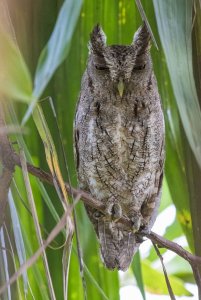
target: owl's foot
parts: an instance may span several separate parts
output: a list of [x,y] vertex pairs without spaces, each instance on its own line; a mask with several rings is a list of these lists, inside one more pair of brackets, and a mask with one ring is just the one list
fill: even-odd
[[145,225],[141,226],[141,227],[139,231],[141,235],[145,235],[150,234],[151,230],[152,229],[147,226],[149,225]]
[[106,212],[108,216],[109,215],[113,221],[114,219],[115,223],[117,221],[122,217],[122,209],[120,205],[118,204],[120,203],[109,203],[106,208]]
[[140,234],[142,233],[138,233],[136,236],[136,242],[138,243],[142,243],[146,240],[143,235]]
[[132,228],[134,233],[139,231],[140,228],[142,224],[143,219],[141,213],[137,212],[135,212],[130,218],[130,219],[132,222],[133,223]]
[[141,243],[145,241],[147,238],[146,239],[146,234],[149,234],[151,230],[144,226],[141,226],[139,230],[136,234],[136,241],[137,243]]

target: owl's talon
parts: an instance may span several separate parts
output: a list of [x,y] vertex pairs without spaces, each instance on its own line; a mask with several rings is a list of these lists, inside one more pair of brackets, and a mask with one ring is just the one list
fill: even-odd
[[146,240],[144,236],[142,235],[140,234],[142,233],[136,235],[136,241],[137,243],[141,243],[145,241]]
[[151,230],[152,229],[147,227],[149,226],[145,226],[142,228],[140,228],[140,232],[143,236],[143,233],[145,235],[150,234]]
[[146,224],[142,224],[140,227],[140,228],[136,235],[136,241],[137,243],[141,243],[145,241],[147,239],[146,236],[146,235],[150,233],[151,230],[149,229],[147,224],[145,225]]
[[131,220],[133,224],[132,226],[132,230],[134,233],[139,231],[140,228],[142,223],[142,217],[140,213],[136,213],[129,219]]

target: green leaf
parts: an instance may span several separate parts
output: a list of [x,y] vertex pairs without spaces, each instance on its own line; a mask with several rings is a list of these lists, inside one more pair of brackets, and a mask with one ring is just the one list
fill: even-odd
[[155,10],[155,14],[161,41],[166,58],[172,84],[180,115],[187,137],[198,163],[201,168],[201,112],[198,99],[193,75],[192,58],[192,41],[191,37],[192,27],[192,9],[193,1],[186,1],[180,0],[174,1],[168,0],[164,1],[158,0],[154,0],[153,2]]
[[[85,0],[76,29],[72,37],[71,46],[68,58],[57,71],[53,72],[54,79],[48,85],[46,93],[52,97],[57,112],[59,125],[62,135],[72,183],[76,185],[76,178],[73,161],[72,129],[75,107],[80,87],[81,76],[86,66],[87,52],[87,44],[92,27],[99,21],[108,37],[108,44],[129,44],[132,40],[135,29],[141,24],[141,20],[133,1],[115,1]],[[189,199],[185,169],[182,140],[183,131],[181,130],[180,121],[175,103],[163,53],[160,46],[160,41],[157,35],[154,12],[151,1],[142,0],[147,17],[159,45],[159,51],[152,47],[153,63],[158,82],[166,118],[166,150],[167,154],[166,163],[166,176],[167,182],[164,182],[164,191],[161,210],[167,205],[171,197],[176,205],[184,229],[188,239],[192,239],[191,221],[189,224]],[[83,259],[86,266],[84,270],[87,286],[88,299],[118,299],[119,293],[118,273],[106,270],[100,259],[99,250],[94,232],[81,202],[76,208],[78,219],[78,224],[83,255]],[[18,10],[22,13],[21,18],[13,18],[18,37],[28,37],[28,44],[26,38],[20,45],[22,50],[27,56],[29,65],[33,66],[40,50],[43,48],[54,25],[61,2],[60,0],[35,0],[29,10],[29,4],[22,0],[18,0]],[[40,223],[49,231],[54,225],[62,208],[54,189],[46,185],[47,193],[42,183],[37,183],[33,190],[37,203],[37,209],[40,213]],[[42,168],[47,168],[43,146],[35,128],[34,122],[30,119],[29,126],[31,134],[24,137],[29,151],[26,151],[27,158],[32,159]],[[69,299],[83,299],[83,291],[77,255],[73,250],[72,252],[69,275],[69,288],[68,293]],[[47,253],[50,263],[50,269],[57,299],[62,299],[62,277],[61,250],[53,251],[47,248]],[[45,285],[45,274],[41,270],[41,265],[37,264],[30,269],[28,273],[33,292],[36,299],[48,297],[47,291],[41,295],[41,290],[36,289],[36,284],[40,287]],[[30,215],[22,207],[18,210],[22,228],[25,232],[24,240],[28,240],[31,247],[35,248],[33,228],[30,224]],[[51,118],[51,114],[48,108],[43,110],[49,131],[51,132],[59,159],[62,157],[58,140],[58,133]],[[176,224],[167,230],[170,238],[181,235],[181,230]],[[41,66],[45,65],[49,50],[46,45],[47,51],[41,59]],[[149,277],[147,281],[153,278],[156,284],[160,287],[155,274],[148,272]],[[62,245],[64,241],[62,235],[54,243]],[[38,94],[43,84],[38,81]],[[22,180],[19,187],[23,192],[24,184]],[[17,107],[18,115],[22,115],[23,111]],[[15,177],[20,177],[22,173],[18,171]],[[18,196],[14,202],[19,205]],[[26,252],[29,246],[26,242]],[[160,279],[165,277],[160,273]],[[66,21],[65,14],[62,21]],[[20,147],[25,148],[22,142]],[[130,271],[127,276],[132,276]],[[14,8],[14,16],[16,11]]]
[[189,276],[190,274],[192,279],[192,270],[189,263],[188,262],[177,255],[175,255],[170,261],[166,263],[166,269],[168,273],[168,274],[177,276],[178,277],[183,278]]
[[[189,244],[192,250],[194,246],[192,231],[192,226],[189,202],[190,200],[188,189],[188,183],[186,175],[185,162],[184,147],[186,147],[183,140],[184,133],[181,126],[181,122],[173,92],[165,58],[160,45],[158,53],[153,49],[152,57],[153,59],[153,64],[158,83],[159,90],[161,97],[165,119],[166,142],[165,140],[166,148],[165,175],[172,200],[176,207],[177,211],[177,215],[183,230],[187,238]],[[163,200],[163,194],[162,196],[162,202]]]
[[63,4],[60,11],[55,27],[47,44],[40,55],[36,71],[34,83],[33,97],[34,99],[28,109],[23,119],[22,124],[25,124],[29,117],[37,101],[41,96],[55,71],[58,67],[64,60],[68,54],[70,48],[72,36],[76,25],[82,4],[82,0],[66,0]]
[[[9,194],[9,199],[8,197],[10,211],[13,229],[14,235],[15,244],[17,251],[18,259],[21,266],[26,260],[26,254],[25,247],[21,230],[21,228],[18,215],[15,204],[13,198],[11,191]],[[23,277],[24,293],[26,296],[28,289],[28,279],[27,272],[25,271],[22,276]]]
[[[142,271],[145,285],[147,290],[152,293],[157,294],[163,294],[167,295],[168,291],[165,280],[164,275],[162,272],[158,271],[152,267],[148,261],[143,261],[142,264]],[[171,285],[173,289],[174,294],[178,296],[190,296],[191,294],[185,287],[183,281],[174,276],[170,275],[171,276],[168,275],[169,280]]]
[[172,204],[172,199],[170,191],[168,185],[166,176],[164,176],[162,188],[162,192],[161,203],[159,208],[159,212],[161,212],[165,209],[171,204]]
[[138,250],[134,257],[133,261],[131,265],[131,267],[136,279],[138,287],[139,287],[141,294],[144,300],[146,300],[146,297],[144,288],[144,284],[142,275],[141,264],[140,253]]
[[[1,227],[0,232],[0,249],[1,247],[0,256],[1,268],[1,272],[0,274],[3,276],[1,276],[3,279],[3,283],[9,280],[9,276],[8,259],[7,255],[8,253],[6,247],[4,233],[3,227]],[[11,288],[12,287],[8,286],[7,290],[4,294],[3,296],[3,300],[6,299],[11,300]]]
[[13,99],[28,103],[32,100],[32,83],[30,74],[25,62],[16,44],[13,39],[9,35],[9,34],[5,32],[1,24],[0,27],[0,71],[1,69],[0,78],[0,92],[1,96],[6,96]]
[[[58,213],[55,208],[47,192],[47,191],[41,181],[37,178],[32,178],[34,179],[35,187],[35,195],[38,191],[39,190],[40,191],[37,196],[39,196],[36,198],[40,198],[40,193],[45,202],[48,209],[49,209],[52,216],[54,220],[58,222],[60,218],[59,217]],[[28,162],[34,165],[37,165],[34,160],[33,157],[29,151],[27,146],[22,135],[17,135],[16,138],[17,141],[19,146],[20,147],[25,151],[26,157]],[[12,105],[10,105],[10,114],[11,122],[15,124],[19,125],[19,123],[17,119],[16,114]],[[20,178],[20,174],[17,175],[18,179]],[[36,137],[32,140],[36,141]],[[33,185],[33,180],[32,182],[32,187]],[[33,139],[33,135],[31,135],[32,137]],[[22,189],[19,190],[22,191]]]

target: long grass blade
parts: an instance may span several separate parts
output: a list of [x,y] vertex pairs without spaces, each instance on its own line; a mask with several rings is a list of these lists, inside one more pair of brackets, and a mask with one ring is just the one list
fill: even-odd
[[[53,205],[51,200],[43,184],[38,180],[37,181],[39,190],[49,210],[55,221],[59,221],[59,216],[54,206]],[[33,160],[31,155],[26,144],[22,135],[20,134],[16,136],[17,144],[18,142],[19,148],[20,148],[24,150],[28,163],[29,162],[33,164]],[[14,110],[13,105],[9,105],[9,112],[10,118],[12,123],[19,125],[16,114]],[[64,235],[65,237],[65,234]]]
[[133,261],[131,265],[131,268],[135,276],[137,283],[138,286],[140,290],[142,296],[144,300],[146,300],[146,296],[145,293],[143,280],[141,267],[141,263],[140,252],[138,251],[135,255]]
[[[80,273],[82,280],[83,289],[84,293],[84,299],[88,298],[87,297],[86,284],[84,273],[84,269],[83,260],[80,243],[78,228],[77,222],[76,209],[74,205],[73,206],[73,215],[75,232],[76,240],[77,252],[79,261]],[[62,139],[61,133],[58,122],[56,111],[54,107],[53,101],[51,97],[48,97],[52,112],[55,119],[57,131],[58,131],[60,144],[61,144],[62,154],[68,178],[68,181],[71,189],[71,180],[68,166],[67,159],[64,148],[64,145]],[[71,247],[69,244],[69,240],[64,247],[63,256],[63,266],[64,286],[64,299],[66,299],[67,295],[67,279],[69,268],[69,258],[68,256],[70,252]],[[77,202],[76,201],[76,200],[72,195],[73,203]]]
[[103,290],[98,283],[94,278],[91,273],[88,269],[86,265],[84,265],[85,267],[85,272],[87,276],[88,276],[90,280],[95,286],[101,295],[104,300],[109,300],[109,299],[106,295]]
[[[4,233],[3,227],[1,227],[0,232],[0,242],[1,248],[0,250],[2,254],[3,267],[5,275],[5,278],[7,282],[9,279],[9,275],[8,262],[6,250],[6,246],[5,242]],[[8,300],[11,300],[11,291],[10,284],[7,289],[7,294]]]
[[[10,253],[11,254],[14,267],[15,272],[17,269],[16,263],[15,260],[15,255],[14,250],[11,239],[9,235],[8,229],[7,228],[5,224],[4,226],[6,237],[6,238],[8,241]],[[20,287],[20,283],[18,279],[16,283],[17,284],[17,288],[18,296],[19,300],[23,300],[24,298],[27,299],[27,289],[25,289],[25,285],[23,281],[24,294],[23,292],[22,294]],[[29,286],[29,284],[28,279],[27,277],[27,282]],[[30,290],[32,293],[31,289]],[[23,278],[23,275],[22,276]]]
[[46,157],[47,162],[53,177],[55,187],[58,195],[63,205],[64,209],[66,209],[66,206],[68,202],[68,198],[67,193],[59,165],[55,146],[51,135],[47,124],[41,107],[38,103],[33,113],[33,118],[44,145],[45,149]]
[[143,6],[140,0],[135,0],[137,6],[143,21],[144,21],[148,29],[151,36],[151,38],[157,50],[158,50],[158,46],[155,38],[150,25],[147,17],[145,12],[143,8]]
[[70,244],[67,240],[64,247],[62,259],[63,277],[63,290],[64,300],[67,300],[68,298],[68,276],[69,272],[70,256],[72,246],[72,242],[70,239]]
[[[23,151],[21,151],[20,156],[22,167],[23,175],[28,197],[29,202],[31,209],[35,227],[39,244],[40,245],[42,246],[43,245],[43,241],[40,229],[39,221],[38,220],[37,213],[31,187],[28,174],[27,168],[25,155]],[[50,273],[48,264],[47,257],[45,251],[43,251],[43,257],[44,265],[46,273],[49,289],[50,295],[52,300],[56,300],[56,298],[54,290]]]
[[[12,224],[14,235],[15,244],[20,265],[22,265],[26,260],[26,254],[25,247],[21,230],[21,228],[17,212],[14,201],[12,195],[11,191],[10,190],[8,197],[8,201],[9,205]],[[25,296],[28,292],[28,279],[27,272],[25,271],[22,276],[23,276],[23,280],[24,292]]]

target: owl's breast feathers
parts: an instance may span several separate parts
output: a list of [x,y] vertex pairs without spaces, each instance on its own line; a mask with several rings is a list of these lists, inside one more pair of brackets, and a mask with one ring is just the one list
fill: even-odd
[[[164,153],[164,123],[158,94],[152,95],[144,95],[143,93],[133,94],[129,92],[124,94],[124,98],[120,99],[110,94],[102,98],[96,98],[94,94],[92,98],[86,94],[82,94],[76,116],[75,129],[76,140],[75,147],[78,164],[78,175],[81,188],[87,190],[96,198],[104,203],[107,207],[109,203],[119,203],[122,209],[122,214],[135,222],[137,213],[142,216],[136,221],[137,231],[142,227],[150,228],[155,220],[159,204],[163,169]],[[126,269],[129,265],[124,262],[130,261],[139,244],[136,240],[135,234],[131,233],[117,225],[107,221],[94,219],[94,209],[87,207],[88,214],[94,224],[96,232],[101,243],[101,251],[106,265],[110,268]],[[127,255],[124,256],[123,248],[127,244]]]

